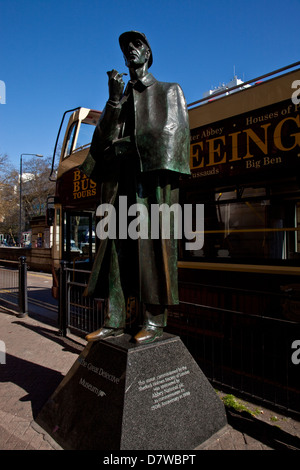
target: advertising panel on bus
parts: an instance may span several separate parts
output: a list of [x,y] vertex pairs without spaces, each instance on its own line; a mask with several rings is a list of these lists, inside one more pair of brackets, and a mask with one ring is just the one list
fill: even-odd
[[222,177],[238,175],[242,176],[251,173],[257,174],[264,171],[288,169],[294,171],[299,167],[300,145],[300,104],[294,104],[290,99],[274,104],[203,126],[191,129],[191,137],[190,158],[192,178],[217,176]]

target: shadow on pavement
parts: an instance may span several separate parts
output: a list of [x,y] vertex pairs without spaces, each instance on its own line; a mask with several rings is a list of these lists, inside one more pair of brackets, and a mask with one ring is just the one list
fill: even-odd
[[253,416],[246,412],[238,412],[230,408],[226,409],[228,422],[235,430],[248,435],[270,447],[275,450],[300,450],[300,440],[298,437],[284,431],[278,427],[259,420]]
[[66,337],[60,336],[57,331],[48,328],[44,326],[28,324],[27,325],[26,320],[22,321],[16,320],[18,321],[12,322],[24,327],[50,340],[54,341],[58,344],[62,346],[65,350],[76,354],[80,354],[84,346],[80,343]]
[[28,393],[24,397],[20,398],[20,401],[31,401],[32,411],[33,417],[35,418],[42,407],[51,394],[52,394],[63,378],[63,375],[59,372],[23,359],[14,356],[6,353],[6,365],[1,367],[0,383],[12,382]]
[[[1,367],[0,383],[12,382],[28,393],[19,401],[31,401],[33,418],[35,418],[42,407],[47,400],[55,390],[64,377],[62,373],[52,369],[21,358],[14,356],[6,352],[6,365]],[[45,326],[27,324],[26,321],[17,320],[12,322],[30,330],[37,334],[55,342],[61,346],[66,351],[79,355],[83,349],[82,345],[68,338],[60,337],[56,331]]]

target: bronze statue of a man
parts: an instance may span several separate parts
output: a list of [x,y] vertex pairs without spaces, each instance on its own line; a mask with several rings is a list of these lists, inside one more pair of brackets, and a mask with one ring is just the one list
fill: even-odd
[[[171,204],[178,203],[178,182],[180,174],[189,174],[189,144],[190,134],[187,107],[181,88],[177,83],[158,82],[148,70],[153,61],[151,48],[145,34],[135,31],[131,31],[121,34],[119,41],[131,77],[125,90],[122,75],[115,70],[109,71],[109,98],[94,133],[89,154],[80,168],[85,174],[101,185],[101,203],[113,204],[118,214],[123,210],[120,204],[121,196],[127,196],[127,208],[136,203],[145,205],[150,215],[152,205]],[[107,304],[103,327],[87,336],[88,342],[122,334],[125,328],[126,300],[129,296],[135,296],[144,307],[144,322],[141,330],[135,337],[135,341],[139,343],[152,342],[161,336],[167,323],[167,313],[168,305],[178,304],[177,257],[177,241],[174,236],[174,226],[171,227],[169,239],[162,237],[162,223],[154,229],[158,236],[152,237],[151,222],[149,220],[149,236],[132,239],[121,230],[122,236],[112,239],[108,237],[101,239],[85,295],[95,294],[107,299]]]

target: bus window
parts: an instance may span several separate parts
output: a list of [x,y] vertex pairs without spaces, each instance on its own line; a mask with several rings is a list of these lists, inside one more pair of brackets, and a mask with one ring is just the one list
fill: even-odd
[[300,226],[300,202],[283,198],[273,199],[268,195],[265,188],[248,188],[239,194],[237,190],[216,193],[213,200],[204,203],[204,215],[205,219],[204,236],[204,245],[201,250],[185,252],[185,256],[203,258],[208,261],[221,260],[252,263],[265,263],[272,260],[288,261],[299,257],[300,247],[300,236],[298,230]]
[[84,261],[91,262],[94,256],[96,249],[96,245],[93,213],[88,212],[74,213],[65,212],[64,217],[64,259],[71,261]]
[[64,157],[65,158],[69,156],[74,152],[78,151],[90,145],[95,128],[95,126],[88,123],[81,122],[80,125],[78,135],[76,141],[75,141],[78,124],[78,120],[71,125],[69,130],[68,139],[66,144],[66,148],[65,152]]
[[76,131],[78,122],[74,122],[71,126],[69,130],[68,139],[66,144],[66,148],[64,157],[66,157],[70,155],[72,151],[74,142],[75,136]]
[[81,122],[79,133],[77,140],[77,142],[73,151],[78,150],[90,144],[92,140],[93,135],[95,128],[95,126],[87,123]]
[[297,202],[296,205],[296,222],[295,224],[297,228],[296,237],[296,249],[297,253],[300,253],[300,202]]

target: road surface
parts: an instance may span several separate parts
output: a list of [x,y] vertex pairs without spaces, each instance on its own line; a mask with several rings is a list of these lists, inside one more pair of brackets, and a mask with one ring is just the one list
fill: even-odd
[[48,318],[56,322],[58,315],[58,302],[52,296],[51,290],[52,284],[52,276],[51,274],[28,271],[27,274],[28,302],[28,309],[29,313],[37,314]]

